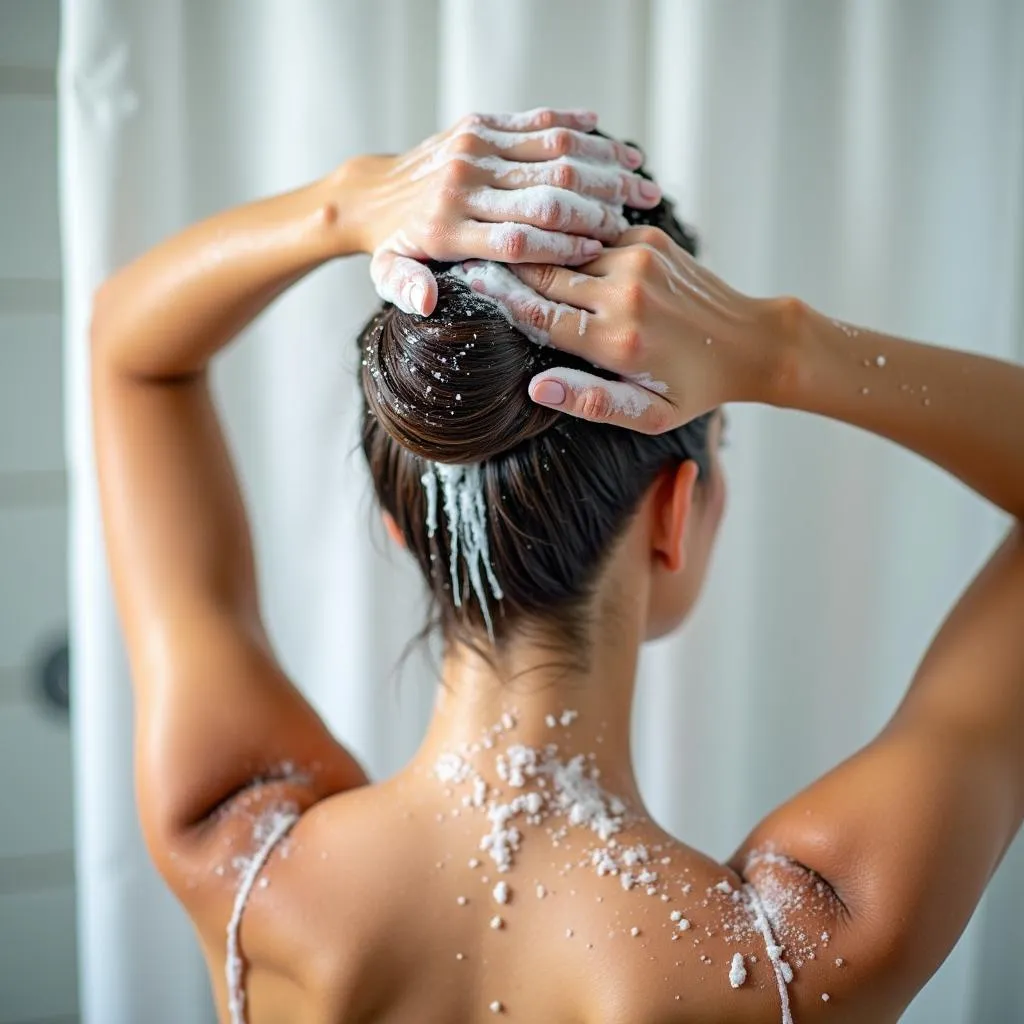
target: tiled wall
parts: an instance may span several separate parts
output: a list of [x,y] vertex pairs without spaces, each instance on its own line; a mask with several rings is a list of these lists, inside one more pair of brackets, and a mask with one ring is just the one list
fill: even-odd
[[66,629],[66,489],[62,438],[61,303],[57,187],[56,65],[59,33],[59,0],[0,0],[0,1024],[68,1024],[77,1020],[70,742],[67,715],[44,701],[39,682],[41,661],[64,640]]

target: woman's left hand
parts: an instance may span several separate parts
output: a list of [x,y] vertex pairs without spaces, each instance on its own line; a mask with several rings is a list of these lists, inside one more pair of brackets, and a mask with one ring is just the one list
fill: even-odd
[[605,242],[614,242],[627,225],[622,215],[622,204],[645,209],[656,205],[662,195],[657,185],[633,173],[643,159],[638,149],[591,133],[598,118],[589,112],[541,109],[514,115],[468,115],[450,130],[430,138],[401,157],[361,157],[346,164],[340,172],[346,185],[355,184],[359,200],[353,216],[360,249],[372,254],[371,275],[380,295],[405,311],[429,315],[437,303],[437,285],[424,261],[460,262],[470,258],[515,263],[583,264],[601,253]]
[[505,267],[473,262],[453,270],[470,288],[495,300],[530,339],[573,354],[619,376],[615,381],[583,370],[555,366],[538,374],[529,385],[533,401],[578,417],[652,434],[678,427],[722,404],[735,401],[769,401],[780,372],[784,332],[780,329],[786,304],[741,294],[700,264],[664,232],[648,225],[631,228],[599,258],[574,272],[553,265]]

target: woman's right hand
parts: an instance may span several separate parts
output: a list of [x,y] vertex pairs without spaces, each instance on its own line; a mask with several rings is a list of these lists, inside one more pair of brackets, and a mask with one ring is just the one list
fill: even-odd
[[570,270],[548,264],[504,268],[472,263],[458,272],[474,290],[491,296],[505,307],[520,327],[534,340],[570,352],[620,376],[621,380],[609,380],[583,371],[557,367],[538,374],[530,384],[530,395],[536,402],[585,419],[613,424],[648,433],[659,433],[682,424],[729,401],[769,399],[770,380],[778,370],[781,347],[769,326],[779,321],[779,304],[742,295],[700,264],[660,229],[645,226],[629,229],[602,256],[580,269]]
[[467,116],[449,130],[426,140],[402,156],[361,157],[345,164],[338,175],[341,186],[358,196],[350,214],[360,249],[372,255],[371,274],[380,295],[406,311],[429,315],[436,303],[436,283],[425,261],[460,262],[469,259],[574,265],[593,259],[628,226],[622,215],[622,205],[648,209],[660,202],[661,188],[634,172],[643,159],[639,151],[618,141],[590,133],[598,119],[590,112],[541,109],[520,114]]

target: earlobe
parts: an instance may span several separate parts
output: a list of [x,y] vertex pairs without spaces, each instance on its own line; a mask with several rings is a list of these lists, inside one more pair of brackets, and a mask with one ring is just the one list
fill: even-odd
[[694,460],[687,460],[668,474],[664,484],[660,514],[660,524],[658,534],[655,538],[656,550],[669,572],[679,572],[685,567],[686,561],[685,539],[687,526],[693,505],[694,490],[699,470]]
[[391,514],[386,511],[382,511],[382,520],[389,536],[396,545],[403,549],[408,548],[405,539],[400,529]]

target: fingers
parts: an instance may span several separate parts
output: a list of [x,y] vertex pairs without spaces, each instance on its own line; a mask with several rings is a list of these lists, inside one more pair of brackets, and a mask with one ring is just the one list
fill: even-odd
[[493,303],[509,321],[531,340],[540,345],[556,345],[560,348],[570,349],[570,338],[578,342],[587,329],[588,313],[568,305],[552,302],[533,291],[501,264],[479,261],[472,261],[451,268],[448,273],[466,284],[481,297]]
[[456,226],[452,243],[453,248],[464,254],[472,253],[479,257],[506,263],[535,262],[546,262],[564,265],[577,265],[588,262],[603,251],[603,244],[595,239],[540,229],[530,224],[506,222],[488,223],[465,221]]
[[628,227],[628,223],[621,213],[610,205],[568,190],[547,185],[534,185],[514,190],[486,188],[470,193],[466,200],[467,212],[479,220],[495,222],[513,221],[529,224],[545,230],[585,235],[608,242],[614,241]]
[[381,298],[392,303],[407,313],[414,313],[426,316],[432,312],[437,302],[437,284],[430,270],[420,262],[389,250],[379,249],[373,256],[370,267],[371,277]]
[[490,148],[492,154],[514,161],[548,161],[561,157],[571,156],[600,163],[617,164],[632,171],[641,165],[643,158],[639,150],[613,139],[563,127],[531,131],[508,131],[475,123],[460,125],[451,139],[451,145],[456,151],[463,150],[471,153],[476,148],[475,140],[480,140]]
[[661,200],[662,192],[657,184],[614,164],[589,163],[569,156],[540,162],[524,162],[508,160],[500,156],[492,156],[464,157],[469,163],[488,172],[495,187],[502,189],[516,189],[532,186],[552,186],[588,196],[613,205],[626,205],[642,209],[653,208]]
[[562,127],[588,131],[596,127],[598,120],[597,112],[579,109],[571,110],[556,110],[548,108],[536,108],[529,111],[518,113],[494,114],[473,114],[468,116],[463,123],[468,124],[476,124],[495,129],[507,131],[520,131],[541,130]]
[[535,376],[529,386],[530,397],[537,403],[589,421],[618,426],[644,433],[655,434],[670,429],[677,417],[675,408],[667,399],[631,381],[619,380],[607,380],[584,371],[565,368],[553,368]]
[[599,276],[593,275],[593,264],[588,265],[586,273],[548,264],[520,264],[510,268],[511,272],[534,292],[546,299],[595,313],[598,309],[600,294]]

